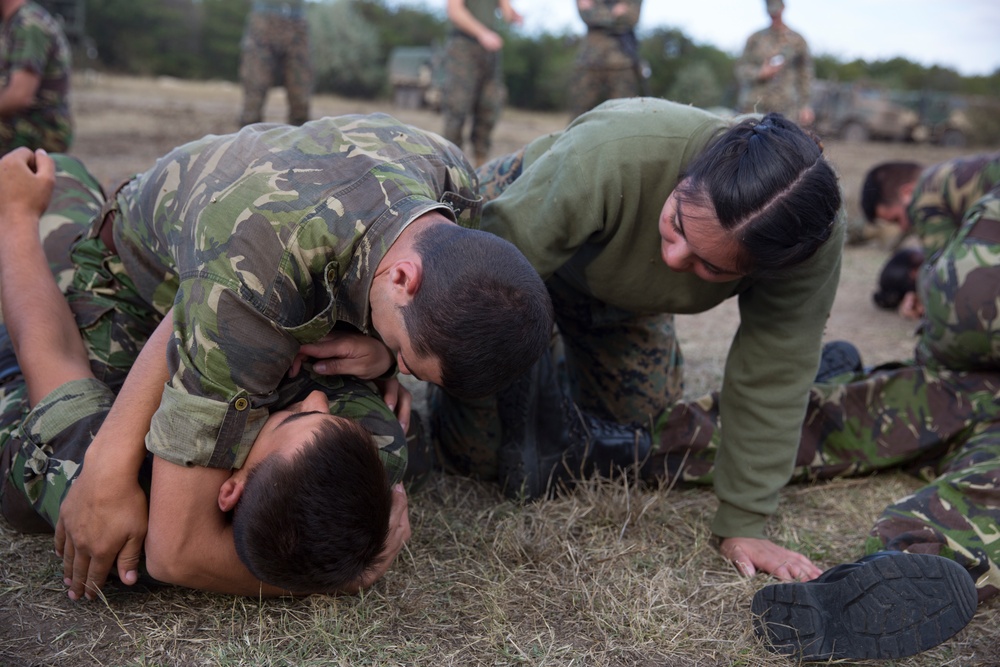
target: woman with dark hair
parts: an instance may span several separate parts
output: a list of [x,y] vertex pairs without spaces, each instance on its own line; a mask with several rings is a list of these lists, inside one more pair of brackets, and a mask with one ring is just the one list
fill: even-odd
[[[508,495],[538,497],[575,477],[624,469],[635,463],[643,478],[713,483],[721,504],[711,527],[723,553],[749,575],[759,569],[785,579],[807,579],[821,573],[807,558],[764,539],[764,525],[792,471],[809,388],[819,365],[822,334],[838,285],[844,229],[839,220],[841,198],[837,177],[816,141],[780,114],[727,120],[701,110],[657,99],[637,98],[608,102],[577,118],[565,131],[541,137],[516,153],[493,161],[478,170],[485,199],[483,228],[513,242],[547,281],[565,354],[560,374],[548,358],[492,401],[475,402],[441,392],[432,394],[435,432],[450,467],[502,482]],[[725,425],[713,468],[672,453],[680,436],[665,417],[682,396],[682,360],[672,316],[703,312],[734,296],[738,298],[741,323],[729,351],[720,402]],[[558,375],[565,379],[572,402],[564,401]]]

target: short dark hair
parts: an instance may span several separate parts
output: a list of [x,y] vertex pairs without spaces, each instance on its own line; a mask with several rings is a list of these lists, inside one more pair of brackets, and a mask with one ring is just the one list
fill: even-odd
[[897,251],[886,263],[881,271],[879,279],[879,289],[872,296],[874,303],[881,308],[888,309],[897,309],[906,293],[916,291],[915,269],[918,269],[924,260],[924,254],[921,249],[913,248],[906,248]]
[[250,471],[244,490],[233,514],[234,539],[238,556],[251,572],[263,582],[296,593],[333,593],[354,582],[375,565],[387,539],[391,506],[391,487],[372,435],[355,421],[341,419],[325,421],[317,428],[314,439],[291,457],[271,455]]
[[772,113],[760,119],[752,118],[744,120],[723,133],[689,164],[678,193],[682,199],[689,199],[714,209],[722,228],[734,235],[742,250],[737,260],[737,269],[745,273],[758,273],[788,268],[807,260],[830,238],[841,204],[841,195],[836,174],[822,154],[822,148],[817,140],[780,114]]
[[901,187],[917,180],[924,167],[918,163],[910,161],[890,161],[878,164],[867,172],[861,188],[860,204],[864,215],[868,222],[874,222],[876,218],[876,207],[893,203]]
[[469,398],[484,397],[504,388],[533,365],[552,340],[553,310],[547,289],[537,272],[513,244],[492,234],[443,223],[422,229],[414,241],[423,266],[421,285],[410,304],[403,308],[404,323],[416,354],[436,356],[441,362],[443,387],[454,395]]

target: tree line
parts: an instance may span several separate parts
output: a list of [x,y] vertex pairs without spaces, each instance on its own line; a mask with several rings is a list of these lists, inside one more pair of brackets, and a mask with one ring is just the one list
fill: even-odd
[[[75,0],[85,6],[84,34],[79,42],[88,47],[77,51],[76,65],[138,75],[166,75],[184,78],[237,80],[239,44],[251,0]],[[384,0],[327,0],[308,3],[317,92],[367,98],[388,96],[387,61],[396,46],[430,46],[444,44],[449,27],[443,12],[420,7],[390,5]],[[704,107],[732,107],[735,102],[734,56],[711,45],[697,43],[677,28],[666,26],[640,33],[640,55],[651,65],[646,93]],[[505,33],[504,66],[510,106],[538,110],[563,110],[579,35],[566,34],[527,34],[515,31]],[[816,78],[848,82],[862,81],[898,90],[930,90],[969,96],[994,96],[1000,88],[1000,69],[987,76],[963,76],[951,69],[937,66],[928,67],[900,58],[881,61],[854,60],[844,63],[831,56],[815,56]]]

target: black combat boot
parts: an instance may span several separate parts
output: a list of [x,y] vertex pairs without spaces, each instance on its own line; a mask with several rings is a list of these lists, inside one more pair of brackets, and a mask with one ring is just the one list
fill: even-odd
[[777,653],[793,655],[803,661],[894,659],[910,656],[941,644],[967,625],[976,610],[977,594],[974,580],[967,570],[953,560],[934,555],[884,551],[863,558],[856,562],[834,566],[812,581],[769,585],[754,595],[751,607],[756,633],[768,642],[768,648]]
[[570,401],[561,388],[551,354],[547,351],[537,363],[509,387],[498,394],[498,410],[502,426],[502,438],[498,460],[500,482],[506,495],[513,498],[534,499],[553,493],[560,485],[571,485],[572,481],[595,474],[610,475],[635,464],[646,464],[651,446],[651,437],[645,429],[621,425],[585,414]]
[[821,383],[828,382],[838,376],[850,373],[858,373],[864,370],[860,353],[854,345],[847,341],[832,341],[824,344],[822,350],[820,364],[814,381]]

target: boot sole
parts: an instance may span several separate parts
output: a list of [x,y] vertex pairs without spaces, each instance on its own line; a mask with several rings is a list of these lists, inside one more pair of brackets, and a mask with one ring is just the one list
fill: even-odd
[[818,661],[833,659],[895,659],[912,655],[941,644],[966,626],[975,612],[977,604],[975,583],[969,573],[955,561],[931,555],[903,553],[870,561],[836,581],[820,583],[807,582],[770,585],[754,595],[751,607],[756,633],[770,643],[768,648],[777,653],[798,655],[801,660]]

